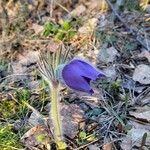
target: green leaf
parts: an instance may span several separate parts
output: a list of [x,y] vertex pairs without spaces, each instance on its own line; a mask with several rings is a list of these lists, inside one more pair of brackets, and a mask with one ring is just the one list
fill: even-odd
[[56,38],[60,40],[63,40],[66,34],[67,33],[65,33],[62,31],[61,31],[56,34]]
[[86,138],[87,135],[85,131],[81,131],[79,134],[80,141],[81,140],[87,139]]
[[46,141],[47,137],[47,135],[43,133],[40,134],[35,136],[36,140],[41,143],[44,143]]
[[67,21],[64,21],[62,25],[61,24],[62,29],[66,31],[70,30],[71,26],[71,24],[70,20],[65,20]]
[[52,28],[53,35],[54,33],[56,35],[57,34],[59,30],[59,26],[57,25],[53,25]]
[[67,148],[67,144],[65,142],[61,141],[56,141],[56,143],[58,147],[59,150],[65,150]]
[[69,39],[73,38],[76,33],[76,31],[69,31],[67,35],[68,35],[68,39]]
[[49,22],[48,22],[44,25],[44,29],[43,34],[45,37],[49,36],[52,30],[53,24]]

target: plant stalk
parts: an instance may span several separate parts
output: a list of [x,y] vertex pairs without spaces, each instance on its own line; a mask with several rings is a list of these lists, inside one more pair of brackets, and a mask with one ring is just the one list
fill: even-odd
[[55,82],[55,83],[52,84],[51,89],[51,114],[54,127],[54,135],[55,141],[57,145],[59,150],[65,150],[67,146],[66,147],[66,143],[63,140],[61,127],[60,124],[59,109],[58,110],[59,98],[59,84]]

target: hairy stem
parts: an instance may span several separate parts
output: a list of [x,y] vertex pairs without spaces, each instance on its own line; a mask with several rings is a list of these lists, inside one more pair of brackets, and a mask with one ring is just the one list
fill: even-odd
[[58,108],[59,98],[58,100],[59,96],[59,84],[57,83],[53,83],[51,89],[51,114],[54,127],[54,137],[59,150],[64,150],[66,149],[66,145],[64,141],[63,143],[62,135],[62,132],[60,124],[59,110]]

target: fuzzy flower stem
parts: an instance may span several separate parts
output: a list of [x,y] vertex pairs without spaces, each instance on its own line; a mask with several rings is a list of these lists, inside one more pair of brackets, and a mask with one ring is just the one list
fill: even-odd
[[60,120],[58,107],[59,99],[58,100],[59,96],[58,98],[59,94],[58,96],[59,92],[59,84],[55,82],[56,83],[52,83],[51,90],[51,114],[54,127],[54,137],[59,150],[64,150],[66,149],[66,145],[62,138],[62,133],[60,124]]

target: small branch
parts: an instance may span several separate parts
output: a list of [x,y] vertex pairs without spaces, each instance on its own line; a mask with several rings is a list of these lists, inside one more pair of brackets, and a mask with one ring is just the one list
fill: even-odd
[[143,41],[142,37],[138,36],[137,32],[133,29],[132,29],[128,26],[129,25],[124,22],[124,21],[119,15],[115,9],[110,1],[111,0],[106,0],[106,1],[112,10],[115,15],[120,21],[129,32],[136,40],[139,44],[143,46],[145,49],[149,51],[148,47],[147,46]]

